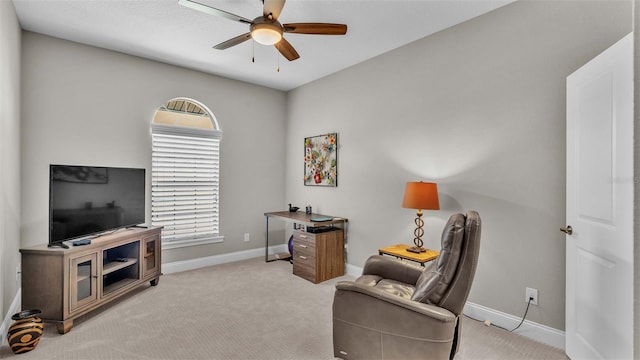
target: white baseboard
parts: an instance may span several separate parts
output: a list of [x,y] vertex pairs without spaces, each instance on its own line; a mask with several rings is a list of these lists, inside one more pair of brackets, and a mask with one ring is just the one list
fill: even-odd
[[[513,332],[534,340],[560,349],[565,350],[565,332],[527,320],[525,320],[519,329]],[[480,305],[469,302],[467,302],[463,310],[464,314],[474,319],[482,321],[488,320],[492,323],[501,327],[509,329],[515,328],[520,323],[521,318],[505,313]],[[346,264],[346,274],[356,278],[361,276],[363,268],[354,265]]]
[[[565,350],[565,332],[527,320],[525,320],[520,327],[520,328],[513,332],[534,340],[560,349]],[[488,320],[494,324],[507,329],[512,329],[518,326],[522,319],[515,316],[492,309],[475,303],[467,302],[463,311],[465,315],[471,318],[482,321]]]
[[2,335],[2,339],[0,345],[4,345],[7,344],[7,338],[3,335],[8,333],[9,328],[13,322],[12,318],[13,314],[18,313],[21,309],[21,289],[18,289],[16,294],[6,314],[0,327],[0,334]]
[[[162,264],[162,271],[164,274],[168,274],[191,270],[209,266],[244,260],[266,255],[264,248],[257,248],[248,250],[205,257]],[[269,251],[270,254],[282,252],[288,252],[287,244],[280,244],[282,245],[270,246]]]

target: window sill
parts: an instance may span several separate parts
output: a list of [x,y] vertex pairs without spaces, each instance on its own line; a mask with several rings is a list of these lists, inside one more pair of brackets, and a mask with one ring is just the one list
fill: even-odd
[[219,243],[224,241],[224,236],[219,235],[213,236],[205,238],[192,239],[169,241],[162,243],[162,250],[166,250],[187,247],[215,243]]

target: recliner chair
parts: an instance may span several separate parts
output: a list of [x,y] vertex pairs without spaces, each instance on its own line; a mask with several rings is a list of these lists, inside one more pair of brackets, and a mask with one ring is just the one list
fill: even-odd
[[479,253],[481,222],[477,212],[471,210],[465,215],[456,213],[450,217],[442,233],[440,256],[425,267],[405,261],[378,255],[371,256],[365,263],[362,276],[354,281],[341,281],[336,284],[333,306],[333,335],[334,357],[346,359],[452,359],[457,351],[460,339],[461,327],[460,317],[471,287],[476,268]]

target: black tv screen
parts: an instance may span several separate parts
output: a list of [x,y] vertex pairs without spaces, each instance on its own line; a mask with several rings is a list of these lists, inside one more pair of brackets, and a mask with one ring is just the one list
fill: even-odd
[[49,244],[57,244],[67,240],[82,238],[117,229],[141,224],[145,222],[145,169],[127,168],[78,166],[62,165],[50,165]]

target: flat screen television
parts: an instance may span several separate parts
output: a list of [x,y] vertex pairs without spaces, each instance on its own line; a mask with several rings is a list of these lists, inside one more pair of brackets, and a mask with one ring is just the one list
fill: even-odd
[[145,223],[145,169],[133,168],[101,167],[62,165],[50,165],[49,204],[49,246],[64,246],[64,241],[97,236],[98,234]]

